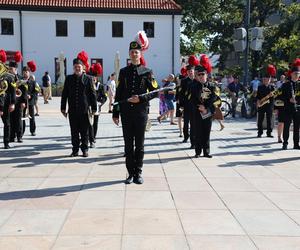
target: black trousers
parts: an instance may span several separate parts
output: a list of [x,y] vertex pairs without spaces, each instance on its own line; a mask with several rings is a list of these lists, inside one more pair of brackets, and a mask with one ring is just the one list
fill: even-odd
[[81,114],[73,113],[75,114],[69,113],[69,119],[71,131],[71,138],[73,149],[72,147],[73,152],[77,153],[80,147],[83,152],[89,151],[88,150],[88,138],[89,138],[88,134],[89,126],[90,126],[88,118],[88,114]]
[[272,132],[271,122],[272,116],[272,106],[268,104],[267,104],[262,107],[258,109],[258,120],[257,124],[258,128],[258,135],[262,135],[263,133],[263,121],[266,113],[267,129],[267,135],[270,135]]
[[283,144],[288,145],[289,133],[291,131],[289,131],[292,120],[293,122],[293,136],[294,146],[299,146],[299,136],[300,118],[300,112],[294,112],[292,113],[285,113],[284,121],[283,140]]
[[[30,133],[35,133],[36,131],[35,114],[34,109],[34,105],[28,105],[29,115],[31,118],[29,119]],[[26,123],[24,119],[23,121],[23,134],[25,133],[26,127]],[[25,117],[27,110],[27,108],[25,108],[23,114],[24,118]]]
[[211,117],[204,119],[203,120],[200,114],[197,114],[197,116],[195,116],[195,153],[198,155],[200,155],[203,149],[203,153],[205,154],[209,154],[210,152],[210,136],[212,124],[212,119]]
[[90,143],[94,143],[96,142],[96,138],[98,127],[98,125],[99,115],[95,115],[94,117],[94,121],[93,125],[89,125],[89,141]]
[[189,106],[187,105],[185,105],[184,108],[184,112],[183,121],[184,119],[183,129],[184,139],[187,140],[190,136],[190,115],[191,117],[190,113],[191,111]]
[[143,165],[144,153],[144,146],[145,132],[148,116],[145,112],[145,114],[140,114],[131,116],[127,114],[121,115],[123,134],[125,146],[126,162],[126,167],[129,175],[134,175],[141,174]]
[[5,104],[3,108],[3,112],[2,119],[4,125],[3,128],[3,139],[4,145],[5,145],[9,144],[11,128],[10,117],[11,113],[8,110],[9,106]]
[[21,104],[16,104],[15,109],[10,115],[11,130],[10,135],[10,140],[13,141],[16,137],[19,139],[21,139],[23,135],[23,124],[22,120],[23,110],[20,105]]
[[196,127],[195,118],[193,113],[195,112],[191,107],[189,114],[190,131],[190,138],[191,146],[195,146],[196,142],[196,133],[195,135]]

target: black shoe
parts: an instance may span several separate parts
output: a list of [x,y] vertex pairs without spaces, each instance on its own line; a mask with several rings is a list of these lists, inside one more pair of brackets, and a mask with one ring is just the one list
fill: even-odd
[[190,149],[195,149],[195,145],[191,145]]
[[10,148],[9,144],[5,144],[4,147],[4,149],[10,149],[11,147]]
[[195,158],[199,158],[200,156],[200,154],[196,154],[195,157]]
[[257,137],[260,138],[263,136],[260,134],[258,134]]
[[77,157],[78,156],[78,152],[72,152],[70,155],[70,157]]
[[129,184],[133,183],[133,178],[134,180],[133,175],[129,175],[127,179],[125,180],[125,184]]
[[18,143],[23,143],[23,139],[21,138],[19,138],[17,139]]
[[15,138],[12,138],[8,141],[11,142],[15,142]]
[[278,143],[282,143],[282,142],[281,138],[278,138]]
[[268,134],[267,137],[272,138],[274,138],[274,136],[270,134]]
[[93,142],[90,143],[90,148],[95,148],[95,143]]
[[36,113],[35,116],[40,116],[39,113]]
[[287,144],[283,144],[282,149],[283,150],[287,150]]
[[298,149],[299,151],[300,147],[299,145],[298,145],[294,145],[293,149]]
[[32,136],[36,136],[36,133],[34,132],[31,133]]
[[179,137],[183,137],[180,133]]
[[189,140],[187,139],[185,139],[181,142],[184,143],[185,143]]
[[109,112],[108,110],[108,113],[112,113],[114,112],[110,110]]
[[88,151],[84,151],[82,156],[84,157],[88,157]]
[[144,183],[144,181],[141,175],[139,174],[137,175],[135,175],[133,179],[133,181],[135,184],[139,184],[139,185]]
[[204,154],[204,157],[208,158],[212,158],[212,155],[208,154]]

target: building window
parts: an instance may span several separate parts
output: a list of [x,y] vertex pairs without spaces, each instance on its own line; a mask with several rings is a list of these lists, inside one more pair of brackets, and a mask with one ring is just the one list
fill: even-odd
[[115,21],[116,22],[112,22],[112,37],[123,37],[123,22],[119,22]]
[[96,27],[95,22],[95,21],[84,21],[84,36],[87,37],[94,37],[96,36],[95,25]]
[[14,35],[13,19],[9,18],[1,18],[1,34],[4,35]]
[[64,37],[68,36],[68,27],[67,20],[56,20],[56,36],[60,37]]
[[147,35],[147,37],[154,38],[154,22],[144,22],[144,30]]

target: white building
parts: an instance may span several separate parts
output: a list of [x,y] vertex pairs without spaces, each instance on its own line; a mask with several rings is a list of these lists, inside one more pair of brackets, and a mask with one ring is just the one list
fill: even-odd
[[100,0],[79,0],[75,1],[61,0],[0,0],[0,48],[9,51],[22,51],[24,64],[30,60],[35,60],[38,66],[35,76],[39,82],[44,72],[48,71],[53,80],[58,76],[56,60],[62,51],[66,58],[66,74],[72,73],[72,61],[81,50],[85,50],[92,61],[99,60],[103,63],[104,79],[114,71],[114,62],[116,51],[120,51],[120,67],[126,66],[128,55],[129,42],[132,41],[139,30],[146,30],[149,36],[150,44],[150,49],[144,53],[147,64],[154,72],[159,81],[170,73],[178,73],[180,69],[180,29],[181,7],[172,0],[112,0],[108,1]]

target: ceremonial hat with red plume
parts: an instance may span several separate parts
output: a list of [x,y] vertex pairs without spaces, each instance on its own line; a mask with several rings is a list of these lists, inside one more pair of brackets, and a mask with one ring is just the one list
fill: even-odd
[[22,61],[23,58],[21,53],[20,51],[16,51],[14,56],[14,60],[9,62],[9,67],[13,67],[16,68],[18,67],[18,63]]
[[270,64],[262,71],[262,77],[268,78],[273,77],[275,77],[277,73],[276,67],[274,65]]

